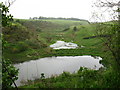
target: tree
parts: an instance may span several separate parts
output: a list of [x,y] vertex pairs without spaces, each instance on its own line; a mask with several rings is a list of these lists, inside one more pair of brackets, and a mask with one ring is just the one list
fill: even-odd
[[9,11],[8,7],[6,6],[2,3],[0,3],[0,10],[2,13],[1,12],[2,16],[2,26],[4,27],[10,25],[11,21],[13,21],[13,17],[10,13],[9,15],[7,14]]
[[[7,60],[3,58],[5,57],[2,57],[2,88],[4,89],[12,87],[12,84],[14,84],[17,89],[16,83],[15,85],[15,80],[17,80],[18,71],[19,70],[15,68],[11,63],[9,59]],[[9,8],[9,6],[6,6],[2,3],[0,3],[0,9],[2,17],[2,27],[5,28],[3,27],[7,27],[11,26],[11,21],[13,21],[13,17],[10,13],[8,16]],[[3,51],[8,44],[8,42],[4,40],[4,34],[0,34],[2,35],[2,47]]]
[[[97,20],[98,18],[101,22],[102,23],[97,24],[97,34],[108,34],[111,36],[105,39],[107,40],[103,39],[102,39],[105,43],[108,48],[112,53],[112,54],[114,57],[118,65],[120,66],[120,54],[119,56],[120,52],[120,1],[116,0],[112,1],[114,0],[108,0],[110,1],[106,0],[97,0],[96,4],[95,2],[95,6],[96,6],[102,10],[101,8],[103,8],[102,15],[101,12],[98,16],[98,14],[94,15],[96,14],[92,15],[97,17]],[[108,22],[110,23],[107,23],[108,21],[104,19],[107,19],[108,15],[106,18],[104,14],[103,16],[103,11],[105,14],[106,12],[111,16],[109,16],[110,18],[108,19],[112,20]],[[105,22],[102,22],[103,20]]]

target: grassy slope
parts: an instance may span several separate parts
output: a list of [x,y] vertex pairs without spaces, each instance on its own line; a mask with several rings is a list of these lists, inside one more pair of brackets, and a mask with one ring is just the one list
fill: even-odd
[[[78,21],[56,20],[41,20],[43,21],[37,20],[18,20],[17,22],[21,23],[22,26],[26,27],[29,32],[31,32],[31,37],[29,41],[33,42],[32,43],[32,46],[31,43],[29,46],[28,42],[24,41],[24,44],[27,44],[27,50],[23,51],[19,53],[11,53],[10,50],[6,50],[6,54],[5,52],[6,57],[11,58],[9,59],[15,60],[12,62],[22,62],[27,60],[36,59],[41,57],[52,56],[69,56],[86,55],[99,56],[103,58],[102,62],[107,68],[106,70],[102,69],[97,71],[91,70],[86,70],[86,69],[75,74],[64,73],[58,77],[55,77],[43,80],[40,79],[38,80],[28,82],[31,84],[27,86],[23,86],[23,88],[30,88],[34,87],[47,88],[57,87],[66,88],[71,88],[96,87],[118,87],[119,77],[116,67],[116,62],[115,64],[114,59],[111,54],[108,50],[109,49],[105,48],[103,42],[99,39],[101,38],[84,39],[82,38],[95,35],[96,33],[94,26],[91,24],[86,23],[88,22],[82,21],[78,22]],[[63,40],[68,42],[72,42],[71,41],[79,45],[80,46],[82,45],[86,47],[85,48],[81,48],[65,50],[53,50],[49,48],[49,45],[57,41],[58,40]],[[38,43],[36,42],[40,41],[40,43],[44,45],[44,44],[48,47],[43,47],[41,44],[41,48],[37,48],[39,47],[39,44],[35,45],[33,43]],[[77,31],[73,31],[73,27],[75,26],[77,27]],[[63,31],[66,29],[67,29],[67,31]],[[35,48],[30,48],[32,47],[37,47]]]
[[54,55],[53,51],[49,48],[49,45],[57,40],[62,37],[56,37],[56,33],[62,32],[64,29],[69,28],[72,26],[77,26],[83,24],[88,24],[88,22],[82,21],[63,20],[26,20],[22,19],[20,20],[14,20],[17,22],[14,22],[11,28],[5,28],[5,30],[3,32],[5,36],[5,40],[9,42],[8,45],[4,51],[3,55],[4,55],[6,59],[9,58],[13,63],[17,63],[26,61],[27,60],[36,59],[41,57],[52,56]]
[[38,40],[37,32],[33,30],[29,30],[28,28],[24,26],[19,23],[16,23],[15,21],[11,27],[5,28],[3,30],[5,40],[8,42],[6,47],[3,51],[3,54],[6,59],[9,59],[14,63],[22,62],[28,60],[34,59],[40,56],[38,55],[37,50],[41,50],[42,51],[38,53],[42,55],[41,56],[46,53],[49,53],[49,49],[45,48],[47,47],[47,44],[43,41]]

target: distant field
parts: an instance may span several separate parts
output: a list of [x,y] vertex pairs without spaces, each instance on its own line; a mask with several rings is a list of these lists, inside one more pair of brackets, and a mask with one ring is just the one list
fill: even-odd
[[50,20],[52,19],[48,20],[43,20],[45,19],[41,20],[33,20],[19,19],[21,20],[17,20],[15,21],[19,22],[24,25],[31,29],[39,29],[43,31],[47,31],[51,30],[52,31],[57,30],[55,31],[60,31],[66,28],[68,28],[72,26],[85,25],[89,23],[86,21],[81,21],[67,20]]
[[[53,42],[55,42],[57,40],[67,40],[69,37],[69,41],[70,41],[74,38],[75,39],[80,37],[81,35],[85,37],[86,36],[91,35],[93,34],[93,30],[91,30],[91,26],[90,26],[89,22],[85,21],[81,21],[67,20],[50,20],[52,19],[44,20],[45,19],[41,20],[26,20],[20,19],[22,20],[15,20],[20,23],[26,27],[30,30],[36,32],[39,37],[40,37],[39,40],[43,40],[50,44]],[[77,30],[75,33],[73,30],[74,27],[78,28],[77,29]],[[76,36],[75,38],[74,36]],[[77,35],[78,34],[80,35]]]

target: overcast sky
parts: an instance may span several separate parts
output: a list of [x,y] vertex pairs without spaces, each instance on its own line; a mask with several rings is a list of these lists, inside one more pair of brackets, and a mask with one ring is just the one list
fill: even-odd
[[[93,13],[94,9],[93,7],[92,9],[93,2],[95,2],[95,0],[16,0],[10,7],[10,12],[14,17],[15,18],[24,19],[28,19],[30,17],[37,17],[41,16],[48,17],[60,17],[71,18],[71,17],[83,19],[90,20],[91,17]],[[4,2],[8,0],[0,0]],[[9,0],[12,1],[14,0]]]
[[[10,9],[10,13],[15,17],[13,18],[22,18],[20,19],[38,16],[51,17],[70,17],[68,18],[73,17],[82,19],[86,19],[89,20],[89,19],[91,16],[92,6],[91,8],[92,2],[93,1],[95,0],[17,0],[11,5]],[[0,0],[3,1],[7,1],[5,0]]]

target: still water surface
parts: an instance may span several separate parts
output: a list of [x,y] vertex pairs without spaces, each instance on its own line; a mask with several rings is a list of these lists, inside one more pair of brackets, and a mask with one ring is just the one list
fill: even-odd
[[73,73],[79,70],[80,67],[86,67],[92,69],[98,70],[101,66],[102,67],[104,66],[98,62],[103,59],[99,57],[95,58],[90,56],[59,56],[55,57],[49,57],[43,58],[36,60],[30,60],[32,61],[22,63],[16,64],[14,66],[19,69],[18,81],[17,79],[16,84],[19,86],[24,84],[21,82],[24,82],[28,80],[33,80],[39,78],[40,78],[42,72],[43,73],[44,73],[46,78],[51,76],[54,75],[58,75],[62,73],[63,71],[67,71],[68,72]]
[[78,45],[74,43],[62,41],[57,41],[57,42],[49,46],[52,48],[55,49],[74,49],[78,47]]

